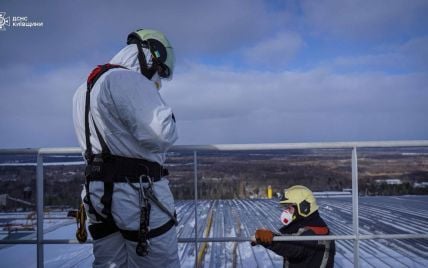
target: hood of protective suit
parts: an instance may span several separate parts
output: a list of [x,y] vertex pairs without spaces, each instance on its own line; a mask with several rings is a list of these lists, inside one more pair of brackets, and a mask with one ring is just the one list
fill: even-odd
[[[111,59],[110,63],[120,65],[125,67],[129,69],[140,73],[140,67],[138,59],[138,49],[135,44],[131,44],[126,46],[122,49]],[[161,89],[161,78],[156,72],[151,79],[155,85],[157,89]],[[148,67],[151,67],[152,63],[152,56],[149,50],[143,47],[143,51],[145,55]]]

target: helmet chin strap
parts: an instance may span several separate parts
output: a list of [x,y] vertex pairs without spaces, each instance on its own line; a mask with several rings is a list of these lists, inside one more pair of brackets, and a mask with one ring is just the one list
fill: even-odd
[[156,73],[157,69],[155,62],[152,63],[152,67],[150,69],[148,66],[145,55],[142,48],[142,44],[137,43],[133,43],[136,44],[138,51],[138,58],[140,67],[140,71],[147,79],[151,80],[154,74]]
[[155,73],[152,78],[151,81],[154,82],[155,85],[158,90],[160,90],[161,86],[162,86],[161,79],[158,73]]

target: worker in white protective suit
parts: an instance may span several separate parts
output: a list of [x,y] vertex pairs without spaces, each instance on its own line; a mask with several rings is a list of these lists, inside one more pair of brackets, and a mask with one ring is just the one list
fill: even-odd
[[168,172],[163,166],[166,152],[177,139],[176,123],[172,110],[160,96],[161,79],[172,79],[175,60],[172,47],[164,35],[158,31],[143,29],[132,33],[128,36],[127,45],[115,55],[109,64],[100,65],[91,72],[86,83],[78,88],[73,99],[73,117],[76,134],[87,163],[85,172],[86,182],[82,195],[83,204],[88,218],[88,229],[93,239],[94,267],[180,267],[177,249],[176,219],[174,202],[167,178]]

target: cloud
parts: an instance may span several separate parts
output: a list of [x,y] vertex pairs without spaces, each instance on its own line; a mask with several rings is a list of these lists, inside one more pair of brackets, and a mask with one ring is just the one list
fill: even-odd
[[[356,67],[368,71],[381,70],[413,72],[418,71],[426,72],[428,68],[428,36],[423,36],[421,37],[413,38],[399,45],[379,45],[372,53],[354,56],[344,56],[335,58],[332,62],[332,66],[339,69],[348,68],[352,69]],[[326,65],[330,65],[327,61]]]
[[255,65],[259,67],[264,67],[270,69],[274,69],[287,66],[287,64],[298,52],[304,43],[301,37],[297,33],[289,32],[282,32],[277,34],[273,37],[269,39],[263,40],[252,47],[245,49],[243,52],[244,61],[248,62],[250,66]]
[[198,65],[189,67],[190,69],[165,87],[162,94],[174,109],[180,126],[180,143],[226,143],[273,142],[338,140],[393,139],[420,139],[428,137],[428,128],[424,122],[424,118],[428,111],[425,101],[428,97],[426,86],[428,79],[424,74],[390,75],[379,73],[349,74],[337,74],[321,70],[314,70],[303,72],[262,73],[258,72],[237,72],[215,69]]
[[[178,144],[247,143],[326,141],[353,140],[420,139],[428,139],[428,128],[426,122],[428,91],[426,87],[428,80],[427,76],[423,74],[390,75],[382,73],[336,74],[326,70],[294,71],[280,72],[236,71],[230,69],[194,64],[187,66],[185,71],[175,76],[173,81],[164,83],[164,87],[161,92],[168,104],[172,106],[177,118],[180,139]],[[13,69],[2,69],[0,79],[3,83],[1,91],[0,107],[1,120],[0,147],[77,146],[72,124],[71,101],[76,88],[84,80],[90,68],[83,63],[72,68],[66,67],[40,74],[24,66],[17,66]],[[5,76],[11,79],[6,81]]]
[[2,84],[0,91],[1,96],[0,101],[0,129],[2,129],[0,136],[0,147],[12,148],[13,147],[67,146],[76,145],[72,121],[72,97],[76,88],[85,80],[86,74],[89,70],[88,66],[81,64],[71,67],[67,67],[40,73],[36,70],[23,65],[0,69],[0,80]]
[[427,24],[427,19],[426,14],[428,10],[428,2],[423,0],[416,0],[412,1],[402,0],[391,1],[387,0],[365,0],[361,1],[343,0],[326,0],[316,1],[304,0],[301,4],[302,11],[306,22],[313,31],[319,34],[327,34],[331,36],[350,38],[354,40],[363,39],[370,39],[381,40],[386,37],[397,37],[403,34],[410,34],[407,29],[412,29],[412,32],[425,31]]

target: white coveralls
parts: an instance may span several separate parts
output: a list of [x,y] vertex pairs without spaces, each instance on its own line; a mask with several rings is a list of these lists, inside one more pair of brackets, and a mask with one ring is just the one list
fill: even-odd
[[[166,152],[178,138],[171,108],[163,101],[153,81],[160,83],[159,75],[155,74],[151,81],[141,74],[137,57],[138,51],[135,44],[125,47],[109,62],[113,64],[117,64],[125,67],[129,70],[119,68],[110,70],[103,74],[94,85],[91,92],[90,115],[90,140],[94,154],[100,154],[101,148],[93,122],[96,124],[112,155],[143,159],[164,164]],[[180,267],[177,249],[177,238],[175,225],[168,232],[149,240],[149,254],[143,257],[136,255],[136,242],[125,240],[119,231],[93,242],[93,249],[95,260],[92,267]],[[111,212],[117,227],[124,230],[139,230],[140,216],[139,193],[127,183],[114,183]],[[86,149],[85,136],[85,106],[86,82],[77,89],[73,99],[73,120],[78,141],[84,153]],[[175,209],[174,202],[167,178],[163,178],[155,183],[153,189],[157,197],[169,211],[173,213]],[[97,213],[102,214],[103,205],[100,200],[104,192],[104,185],[102,181],[91,181],[89,187],[90,199]],[[152,230],[170,221],[170,217],[155,204],[151,204],[151,208],[149,225]],[[89,225],[99,223],[94,215],[87,212],[89,208],[85,204]],[[150,53],[144,49],[148,64],[151,64]],[[85,188],[82,192],[82,199],[86,194]]]

